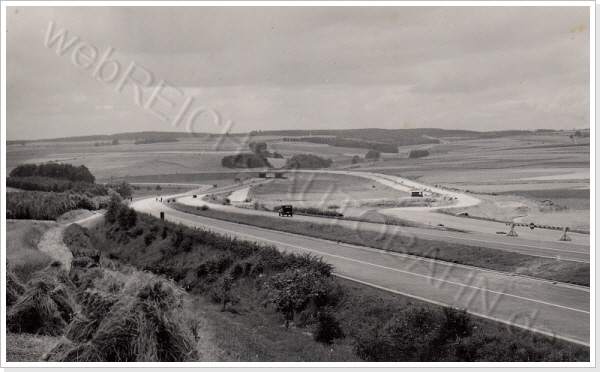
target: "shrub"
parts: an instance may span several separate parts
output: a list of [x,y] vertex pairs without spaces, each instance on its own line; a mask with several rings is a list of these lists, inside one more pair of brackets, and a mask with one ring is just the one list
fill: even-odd
[[317,328],[314,335],[314,340],[321,343],[330,344],[336,339],[340,339],[345,336],[343,332],[339,323],[334,316],[330,311],[321,311],[318,316],[318,323]]
[[269,302],[275,304],[277,310],[284,315],[285,325],[289,326],[289,321],[293,320],[296,313],[305,309],[310,305],[314,305],[315,311],[326,306],[334,305],[338,299],[336,295],[334,286],[330,279],[313,270],[301,269],[296,268],[288,270],[272,276],[265,286],[269,294]]
[[28,191],[22,192],[12,192],[6,193],[6,219],[26,219],[49,220],[55,220],[60,216],[68,211],[81,208],[92,210],[98,209],[96,203],[88,197],[81,194]]
[[311,154],[302,154],[300,155],[295,155],[291,158],[287,160],[287,168],[294,169],[306,169],[304,168],[313,169],[326,168],[330,167],[333,163],[332,159],[327,159]]
[[379,159],[381,155],[381,153],[377,151],[371,150],[365,155],[365,159],[370,160]]
[[248,154],[243,152],[242,154],[238,154],[226,156],[222,159],[221,163],[223,167],[234,168],[260,168],[267,167],[272,168],[272,166],[265,157],[259,154],[253,153]]
[[409,158],[418,158],[425,157],[429,155],[429,151],[428,150],[414,149],[416,150],[411,150],[409,154]]

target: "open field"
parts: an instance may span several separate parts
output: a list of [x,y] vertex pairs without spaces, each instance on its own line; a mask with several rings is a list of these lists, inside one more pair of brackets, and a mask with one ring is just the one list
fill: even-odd
[[[462,211],[474,216],[499,220],[521,222],[525,220],[541,225],[558,226],[567,225],[574,229],[589,230],[589,139],[583,138],[576,143],[568,137],[568,133],[556,132],[487,139],[473,139],[441,138],[446,142],[436,145],[427,145],[431,155],[418,159],[408,159],[408,152],[423,145],[401,146],[398,154],[383,154],[379,161],[354,165],[349,168],[352,155],[364,156],[367,150],[337,147],[320,144],[284,141],[279,136],[254,136],[250,141],[265,141],[269,151],[276,151],[288,158],[296,154],[308,153],[335,160],[332,169],[341,167],[353,170],[398,175],[431,186],[436,185],[449,189],[467,192],[483,200],[482,204]],[[181,183],[233,185],[235,178],[257,177],[257,173],[246,170],[223,168],[220,164],[221,158],[236,151],[247,151],[248,147],[241,137],[227,138],[221,142],[219,138],[200,138],[186,137],[177,142],[136,145],[124,140],[121,145],[95,147],[92,142],[40,142],[8,147],[7,154],[8,171],[21,162],[35,162],[59,160],[77,165],[85,163],[100,182],[120,177],[132,183]],[[278,180],[270,184],[251,188],[248,197],[271,208],[282,203],[324,207],[340,205],[351,199],[352,207],[344,211],[344,215],[357,215],[372,209],[382,210],[408,205],[401,200],[408,195],[375,182],[371,186],[368,180],[342,175],[320,175],[311,182],[310,175],[298,175],[293,178]],[[153,190],[138,190],[135,196],[153,196]]]
[[44,233],[50,229],[58,226],[56,222],[46,221],[20,220],[7,220],[7,224],[6,239],[7,243],[6,250],[6,257],[8,269],[15,273],[19,279],[25,281],[30,279],[32,274],[38,270],[48,265],[53,260],[50,256],[42,252],[38,249],[38,245]]
[[360,177],[336,174],[318,173],[301,173],[288,174],[288,179],[277,179],[272,183],[252,187],[248,196],[252,200],[271,206],[288,203],[293,203],[299,206],[319,206],[323,208],[330,206],[342,207],[351,202],[361,204],[361,203],[378,202],[387,199],[395,200],[407,197],[408,194]]

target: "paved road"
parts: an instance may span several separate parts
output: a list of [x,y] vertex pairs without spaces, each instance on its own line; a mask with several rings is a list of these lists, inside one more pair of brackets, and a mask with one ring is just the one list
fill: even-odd
[[[432,229],[414,228],[353,221],[309,216],[295,215],[294,219],[302,221],[325,224],[333,224],[350,228],[391,234],[410,239],[418,239],[432,241],[438,241],[490,248],[548,258],[587,263],[590,263],[590,247],[585,238],[589,239],[589,236],[580,237],[583,234],[570,234],[573,240],[569,242],[558,242],[561,232],[537,229],[533,231],[526,227],[517,227],[520,237],[510,237],[505,235],[472,233],[465,233]],[[260,211],[220,205],[210,204],[202,201],[202,195],[193,198],[187,194],[182,194],[176,199],[180,203],[195,206],[208,204],[211,208],[240,214],[259,215],[273,217],[277,216],[275,212]],[[505,225],[498,223],[497,229],[508,232],[510,228]],[[555,234],[555,241],[548,241],[547,235]]]
[[167,220],[195,227],[202,227],[233,236],[274,245],[285,251],[301,253],[311,253],[321,256],[335,267],[336,275],[397,293],[435,303],[454,306],[467,309],[470,313],[568,340],[589,346],[590,336],[590,293],[588,288],[562,284],[557,284],[547,281],[512,275],[465,266],[356,246],[247,226],[192,215],[176,211],[151,198],[132,203],[132,207],[139,211],[158,216],[160,211],[164,212]]

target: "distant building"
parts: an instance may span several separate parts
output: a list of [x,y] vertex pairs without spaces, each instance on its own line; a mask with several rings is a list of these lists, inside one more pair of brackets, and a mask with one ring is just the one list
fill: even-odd
[[411,193],[411,197],[423,197],[423,191],[412,191]]

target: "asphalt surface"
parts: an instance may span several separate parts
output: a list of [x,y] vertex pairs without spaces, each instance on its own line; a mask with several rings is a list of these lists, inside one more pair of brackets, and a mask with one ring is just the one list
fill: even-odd
[[[590,338],[590,293],[589,288],[553,282],[438,261],[324,240],[237,224],[188,214],[174,210],[152,198],[134,202],[130,205],[137,210],[157,216],[164,211],[167,220],[191,226],[204,228],[232,236],[273,245],[284,251],[319,255],[334,266],[336,275],[386,290],[434,303],[464,308],[470,313],[522,328],[530,329],[537,332],[589,346]],[[447,233],[435,231],[429,234]],[[434,235],[441,239],[442,235]]]
[[[532,231],[527,227],[515,227],[520,237],[512,237],[505,235],[477,233],[466,233],[433,229],[416,228],[328,218],[300,215],[295,214],[293,218],[300,221],[324,224],[332,224],[349,228],[382,233],[387,233],[407,239],[419,239],[431,241],[438,241],[490,248],[548,258],[587,263],[590,263],[590,249],[586,240],[579,234],[568,234],[574,240],[567,242],[557,241],[563,233],[559,231],[543,230],[538,229]],[[240,208],[229,206],[210,204],[202,201],[203,194],[193,198],[187,194],[182,194],[177,197],[177,202],[193,206],[208,205],[213,209],[227,211],[233,213],[277,217],[277,213]],[[508,233],[511,229],[503,224],[497,223],[497,229]],[[549,235],[555,236],[555,241],[549,241],[543,238]],[[589,236],[585,237],[589,242]]]

